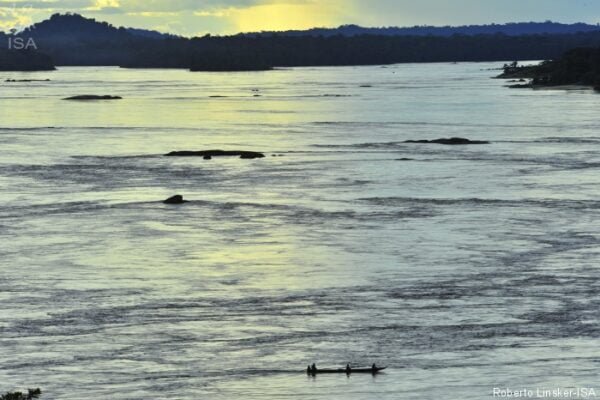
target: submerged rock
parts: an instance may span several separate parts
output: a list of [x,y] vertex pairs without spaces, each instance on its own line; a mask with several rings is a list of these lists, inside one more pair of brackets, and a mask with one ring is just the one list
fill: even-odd
[[184,200],[182,195],[175,195],[163,201],[164,204],[175,205],[179,204],[183,204],[187,202],[187,201]]
[[264,154],[255,152],[243,152],[240,154],[240,158],[243,159],[247,159],[264,158],[265,156]]
[[248,159],[263,158],[266,156],[264,154],[259,152],[245,151],[235,151],[213,150],[205,150],[203,151],[174,151],[167,154],[164,156],[177,157],[202,157],[205,159],[210,159],[213,157],[238,156],[243,159]]
[[119,100],[123,98],[119,96],[103,95],[77,95],[79,96],[74,96],[63,99],[66,100],[85,101],[100,100]]
[[28,389],[28,392],[29,393],[25,394],[21,392],[9,392],[5,394],[0,396],[0,400],[32,400],[37,399],[41,396],[42,392],[39,388],[35,389]]
[[531,84],[515,84],[511,85],[507,85],[508,88],[515,89],[520,89],[531,88],[535,87]]
[[471,140],[464,138],[455,137],[451,138],[443,138],[432,140],[408,140],[404,142],[406,143],[429,144],[457,145],[473,145],[488,144],[491,142],[485,141]]

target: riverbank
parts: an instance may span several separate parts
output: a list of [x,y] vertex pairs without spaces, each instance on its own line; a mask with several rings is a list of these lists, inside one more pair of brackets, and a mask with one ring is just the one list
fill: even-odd
[[549,89],[564,90],[578,90],[593,89],[600,93],[600,48],[578,48],[569,51],[559,58],[551,61],[545,61],[537,65],[529,66],[521,66],[516,62],[504,65],[504,71],[496,78],[516,80],[527,83],[520,83],[508,86],[512,88]]

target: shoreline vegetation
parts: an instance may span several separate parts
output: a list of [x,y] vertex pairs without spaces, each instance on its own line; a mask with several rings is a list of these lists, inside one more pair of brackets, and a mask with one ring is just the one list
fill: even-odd
[[[600,41],[600,27],[575,25],[569,29],[552,25],[536,33],[528,33],[515,27],[496,25],[497,33],[489,33],[494,25],[483,30],[474,29],[456,30],[454,34],[447,34],[447,29],[440,31],[440,35],[419,34],[419,30],[351,29],[346,25],[326,34],[318,30],[300,32],[271,32],[240,34],[232,36],[210,36],[188,38],[129,28],[120,28],[75,14],[55,14],[48,19],[34,25],[20,33],[5,34],[0,32],[0,42],[12,43],[19,37],[22,41],[35,43],[37,49],[26,52],[14,50],[0,50],[0,70],[32,71],[37,70],[52,70],[56,66],[118,66],[124,68],[168,68],[212,72],[267,71],[274,68],[299,67],[381,65],[404,63],[502,61],[511,60],[555,59],[569,49],[590,46]],[[502,29],[517,32],[515,35],[505,34]],[[391,32],[414,32],[411,34],[391,34]]]
[[577,48],[566,52],[563,56],[551,61],[544,61],[538,65],[528,66],[522,66],[515,62],[505,65],[503,73],[496,77],[502,79],[510,79],[512,84],[509,88],[522,88],[541,89],[548,88],[573,90],[593,88],[596,92],[600,92],[600,48]]
[[[18,50],[0,49],[0,71],[20,71],[27,72],[48,71],[52,71],[56,70],[55,64],[50,56],[34,50]],[[5,82],[13,82],[15,81],[8,80]]]

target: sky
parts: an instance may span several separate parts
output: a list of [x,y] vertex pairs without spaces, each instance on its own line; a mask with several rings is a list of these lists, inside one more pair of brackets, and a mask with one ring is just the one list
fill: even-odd
[[0,30],[19,29],[44,19],[54,13],[74,12],[115,25],[158,30],[188,36],[203,35],[207,33],[222,35],[243,32],[270,30],[305,29],[313,27],[333,27],[345,24],[368,26],[454,25],[551,20],[561,22],[579,22],[600,23],[600,0],[29,0],[0,0]]

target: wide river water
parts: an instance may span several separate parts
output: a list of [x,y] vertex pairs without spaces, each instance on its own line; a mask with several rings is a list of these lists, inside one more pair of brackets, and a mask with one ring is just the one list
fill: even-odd
[[[504,81],[490,79],[499,63],[466,63],[337,68],[302,68],[253,73],[195,73],[173,70],[130,70],[114,68],[63,68],[51,73],[0,73],[0,392],[40,386],[45,399],[401,399],[491,399],[494,388],[577,388],[598,385],[600,322],[600,96],[590,91],[507,90]],[[163,157],[168,151],[204,149],[257,150],[268,154],[263,160],[213,159]],[[386,374],[307,377],[304,370],[312,361],[321,366],[387,364]],[[409,139],[433,139],[455,136],[492,141],[489,145],[453,146],[402,143]],[[61,98],[80,94],[119,94],[123,101],[71,102]],[[161,201],[176,193],[191,201],[181,206],[166,206]],[[9,83],[6,79],[52,79],[48,81]]]

